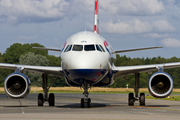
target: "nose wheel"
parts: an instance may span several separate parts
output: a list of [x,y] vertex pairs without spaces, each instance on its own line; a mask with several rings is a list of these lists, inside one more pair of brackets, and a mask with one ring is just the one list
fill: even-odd
[[84,108],[86,103],[87,105],[88,106],[86,107],[91,108],[91,99],[89,97],[86,101],[84,98],[81,98],[81,108]]

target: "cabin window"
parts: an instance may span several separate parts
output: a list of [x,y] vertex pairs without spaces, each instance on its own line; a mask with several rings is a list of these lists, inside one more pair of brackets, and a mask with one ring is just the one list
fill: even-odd
[[72,50],[75,51],[82,51],[83,49],[83,45],[74,45]]
[[96,45],[96,47],[97,51],[98,51],[102,52],[101,47],[100,49],[99,45]]
[[85,49],[84,47],[85,51],[95,51],[95,46],[93,45],[85,45]]
[[100,45],[99,45],[103,52],[105,52],[104,48]]

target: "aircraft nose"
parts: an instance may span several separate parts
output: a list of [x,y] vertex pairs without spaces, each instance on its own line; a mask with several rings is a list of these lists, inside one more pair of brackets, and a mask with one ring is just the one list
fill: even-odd
[[65,70],[66,75],[72,80],[79,83],[84,83],[84,81],[89,82],[87,83],[92,83],[97,81],[102,78],[105,74],[107,69],[106,68],[108,67],[108,63],[106,59],[101,55],[90,55],[86,54],[77,56],[78,55],[69,60],[69,63],[67,63],[67,66]]
[[103,68],[103,64],[105,64],[105,62],[102,58],[104,57],[98,56],[91,56],[85,55],[87,56],[77,56],[71,60],[70,64],[67,66],[69,66],[68,69],[101,69]]

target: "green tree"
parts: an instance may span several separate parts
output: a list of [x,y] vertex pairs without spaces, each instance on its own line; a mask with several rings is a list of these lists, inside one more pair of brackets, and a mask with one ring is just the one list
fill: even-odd
[[[22,55],[21,55],[19,59],[19,63],[25,65],[33,65],[42,66],[46,66],[50,63],[49,62],[46,57],[41,55],[37,55],[34,53],[29,52],[28,54]],[[42,86],[42,77],[41,73],[31,72],[23,72],[30,78],[32,86]]]
[[61,61],[60,57],[56,57],[52,55],[48,55],[47,58],[49,61],[49,66],[61,66]]
[[[48,61],[49,59],[49,66],[59,66],[57,67],[61,66],[61,61],[60,57],[52,56],[54,55],[50,55],[48,56],[47,57]],[[68,86],[66,83],[64,78],[57,78],[57,79],[52,86],[55,87],[61,87]],[[57,76],[48,76],[48,83],[51,84],[56,77]]]
[[[4,85],[4,81],[3,76],[4,78],[3,74],[3,70],[5,70],[1,68],[0,71],[0,87],[3,87]],[[3,58],[1,52],[0,53],[0,63],[3,63]]]
[[48,52],[45,50],[40,50],[31,48],[34,47],[45,47],[37,43],[29,44],[23,44],[23,45],[20,43],[15,43],[8,48],[7,49],[3,55],[4,61],[6,63],[11,63],[15,64],[19,63],[19,59],[21,55],[27,54],[28,52],[32,52],[36,54],[40,54],[44,56],[48,56]]

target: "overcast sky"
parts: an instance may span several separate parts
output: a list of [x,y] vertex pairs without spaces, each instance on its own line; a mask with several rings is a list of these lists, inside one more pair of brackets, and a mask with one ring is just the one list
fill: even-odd
[[[152,50],[148,50],[121,54],[119,55],[126,55],[133,58],[140,57],[151,57],[149,58],[160,56],[167,58],[174,57],[180,57],[180,0],[99,0],[100,5],[99,20],[100,20],[99,25],[100,33],[114,48],[114,50],[122,50],[127,49],[147,47],[158,46],[164,46],[164,48]],[[0,52],[4,53],[7,48],[14,43],[39,43],[49,48],[57,48],[61,49],[66,39],[67,39],[73,34],[82,31],[93,31],[94,17],[94,0],[0,0]],[[59,52],[50,52],[50,54],[59,55]]]

